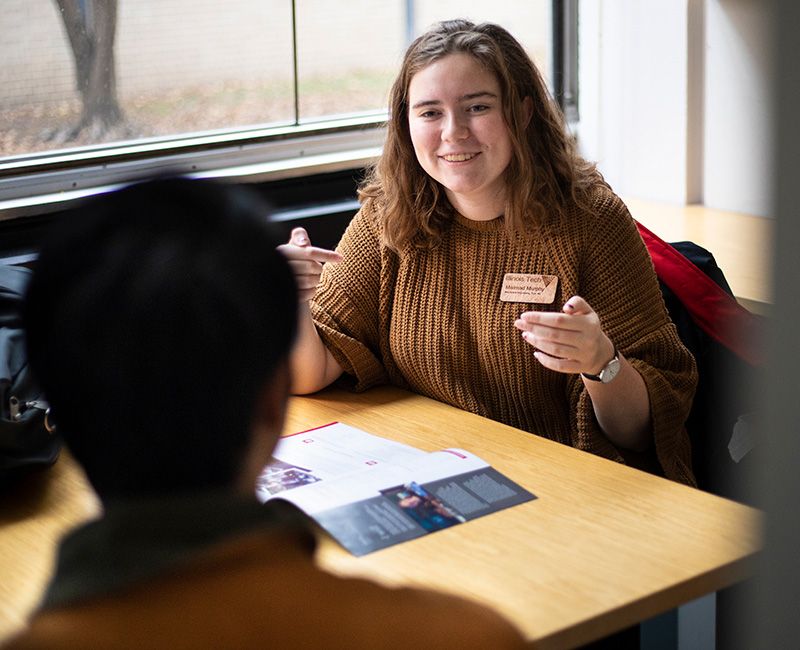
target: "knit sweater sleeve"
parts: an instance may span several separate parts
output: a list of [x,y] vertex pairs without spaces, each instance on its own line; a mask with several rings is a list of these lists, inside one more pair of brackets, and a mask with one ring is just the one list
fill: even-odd
[[336,249],[344,258],[339,264],[325,264],[319,287],[310,305],[312,315],[321,339],[345,372],[342,382],[359,391],[389,381],[382,361],[380,329],[380,298],[382,257],[376,211],[368,204],[359,211],[348,226]]
[[[652,263],[634,222],[623,202],[611,192],[605,192],[597,200],[595,217],[589,218],[591,235],[586,237],[586,250],[583,260],[581,292],[599,315],[604,332],[644,379],[649,398],[655,454],[665,477],[684,483],[694,484],[689,438],[684,425],[690,410],[697,382],[695,359],[679,339],[676,328],[668,316]],[[570,383],[570,399],[575,420],[573,424],[573,445],[606,456],[627,455],[614,448],[599,429],[589,396],[577,375]]]

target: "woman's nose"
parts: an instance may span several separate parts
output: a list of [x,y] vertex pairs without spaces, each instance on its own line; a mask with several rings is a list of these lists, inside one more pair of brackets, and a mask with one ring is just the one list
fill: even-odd
[[446,118],[442,134],[442,139],[445,141],[453,141],[465,139],[469,134],[469,129],[465,119],[457,115],[452,115]]

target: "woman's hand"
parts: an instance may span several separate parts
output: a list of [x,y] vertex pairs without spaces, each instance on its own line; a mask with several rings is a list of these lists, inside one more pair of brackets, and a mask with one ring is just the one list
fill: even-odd
[[306,230],[301,227],[297,227],[292,230],[290,238],[287,244],[278,246],[278,250],[287,258],[294,273],[298,289],[299,301],[308,302],[314,295],[319,282],[324,262],[339,262],[343,259],[340,254],[331,250],[311,246],[311,242]]
[[306,394],[314,392],[328,385],[341,375],[342,369],[321,339],[312,318],[308,302],[316,293],[324,262],[341,262],[342,256],[337,252],[312,246],[307,231],[301,227],[293,228],[288,244],[278,246],[278,250],[287,258],[295,276],[298,288],[299,306],[299,317],[297,337],[290,356],[292,383],[291,390],[293,394]]
[[[597,314],[583,298],[574,295],[565,304],[561,313],[545,312],[524,312],[514,323],[526,341],[537,349],[534,355],[543,366],[558,372],[597,375],[614,356],[614,345],[602,330]],[[652,444],[649,396],[643,378],[620,353],[620,371],[612,382],[606,384],[583,377],[583,383],[590,396],[595,416],[600,427],[613,444],[623,448],[642,451]]]
[[579,296],[573,296],[563,306],[562,313],[552,312],[523,312],[513,325],[521,330],[524,340],[536,348],[534,355],[542,365],[557,372],[570,373],[598,374],[614,355],[614,345],[602,330],[598,315],[584,299]]

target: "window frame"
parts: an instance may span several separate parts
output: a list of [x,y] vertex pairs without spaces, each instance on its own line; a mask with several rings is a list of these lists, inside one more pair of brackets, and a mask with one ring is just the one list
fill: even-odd
[[579,121],[579,72],[578,41],[579,9],[578,0],[553,0],[552,14],[553,42],[553,93],[568,123],[573,125]]
[[319,123],[230,131],[173,138],[150,139],[109,147],[86,147],[8,159],[0,165],[0,222],[7,220],[64,209],[84,197],[110,190],[123,184],[160,174],[184,175],[197,178],[218,178],[233,182],[255,183],[292,177],[364,167],[380,155],[385,128],[386,113],[362,117],[331,119]]

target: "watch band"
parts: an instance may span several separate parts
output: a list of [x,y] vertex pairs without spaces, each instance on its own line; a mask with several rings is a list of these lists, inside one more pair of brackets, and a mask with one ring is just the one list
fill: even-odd
[[[588,380],[605,383],[610,382],[616,375],[619,369],[619,355],[615,345],[614,347],[612,359],[604,366],[598,374],[581,373],[581,376]],[[608,371],[612,371],[612,376],[608,378],[605,377]]]

